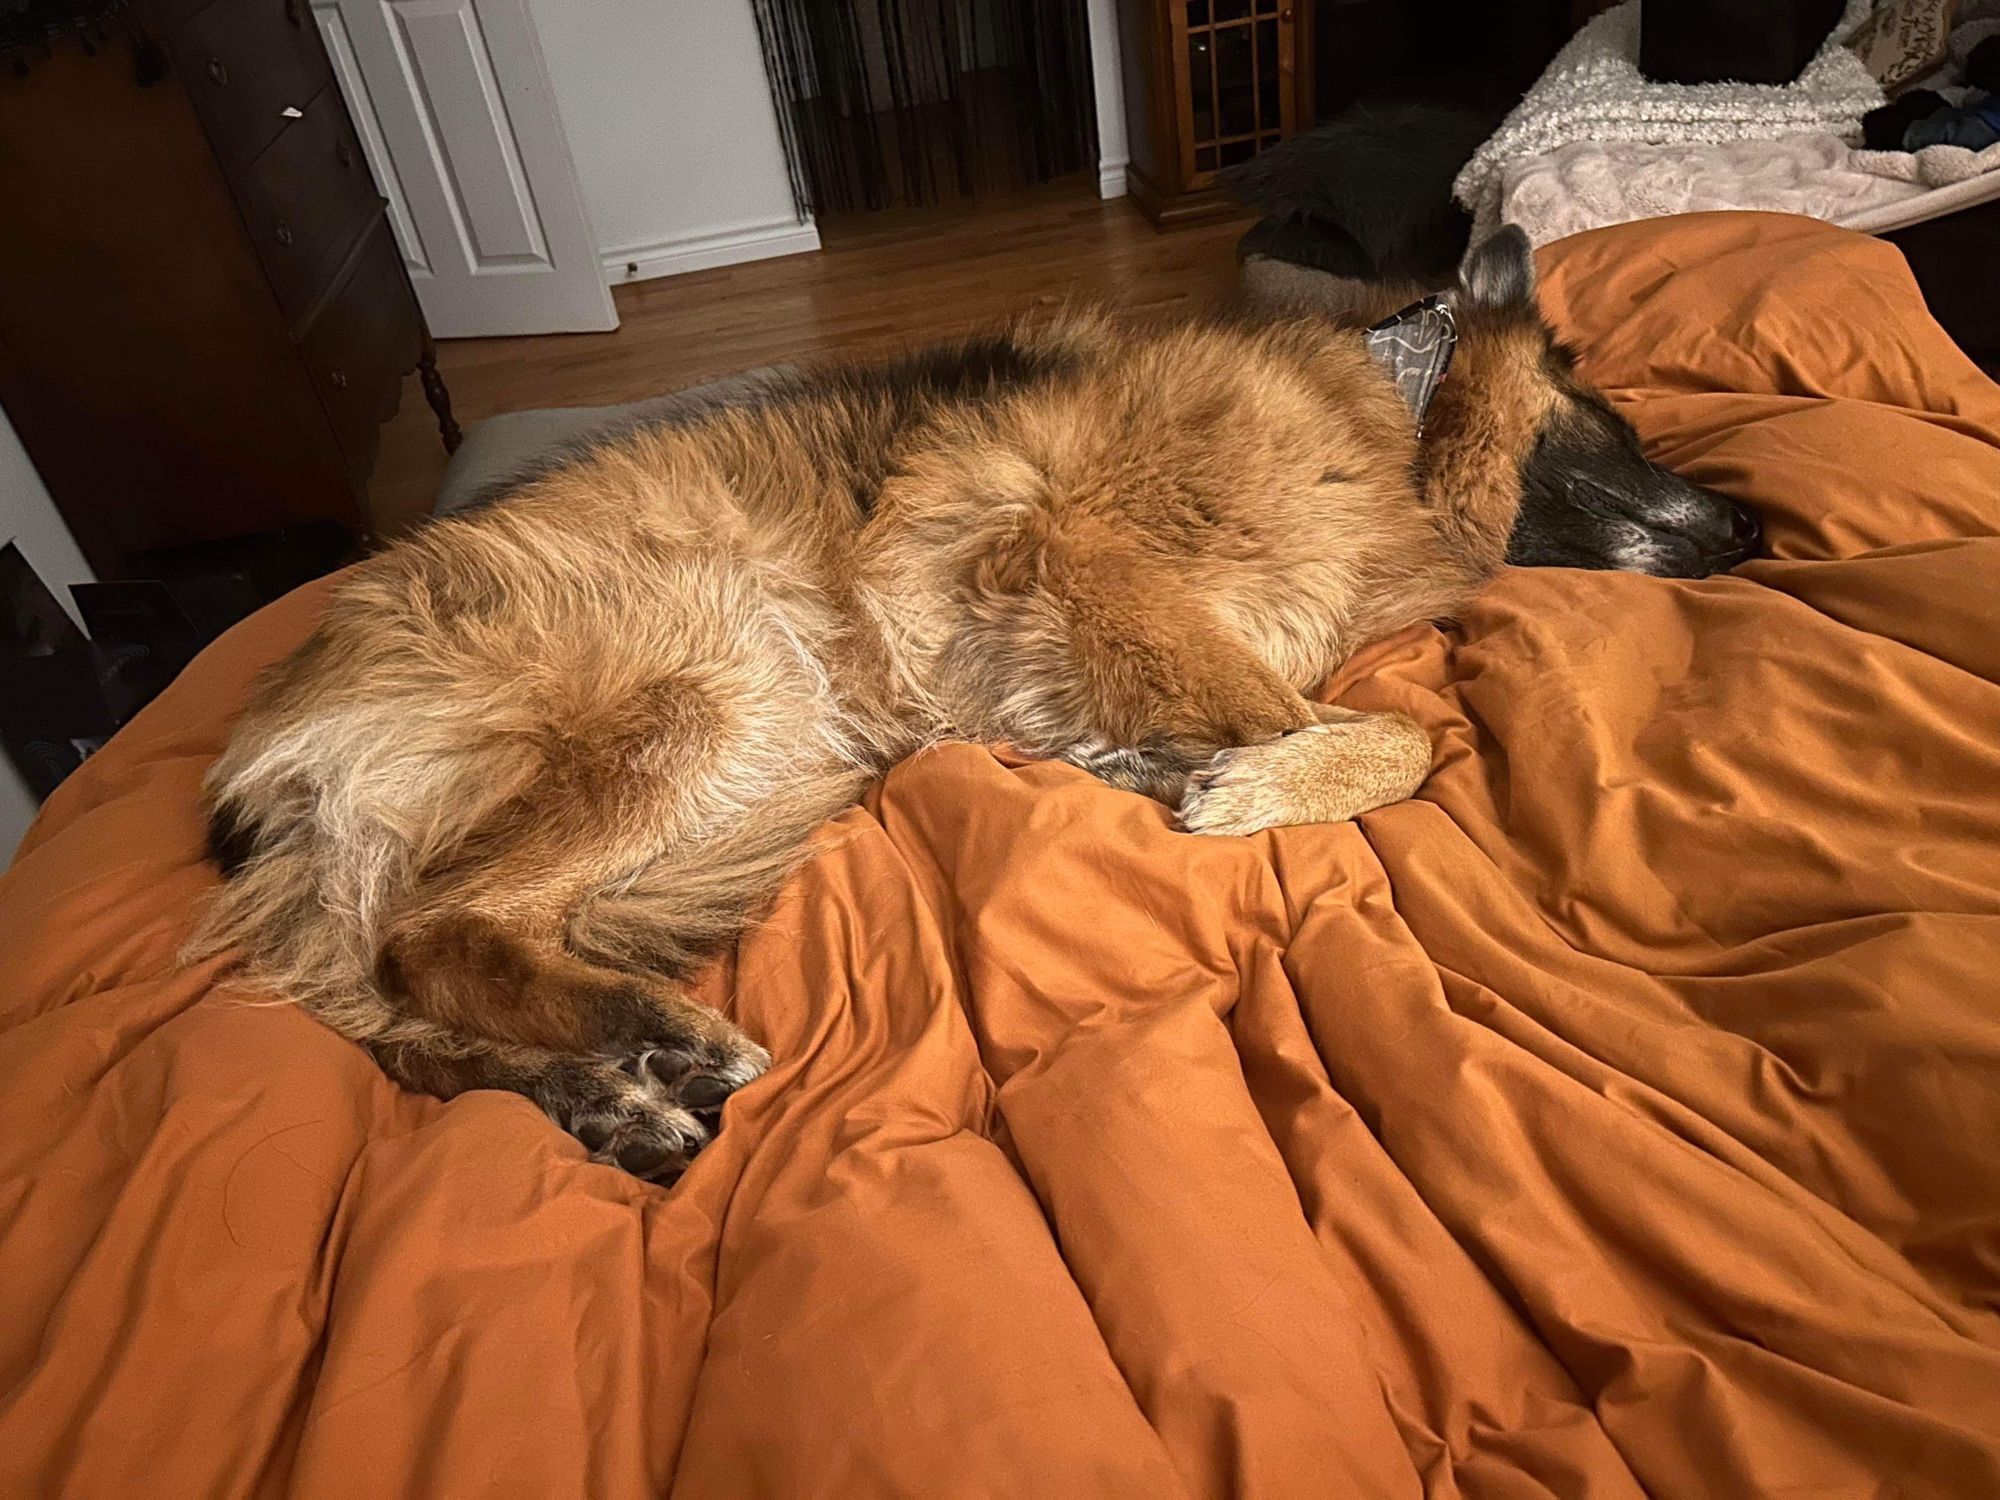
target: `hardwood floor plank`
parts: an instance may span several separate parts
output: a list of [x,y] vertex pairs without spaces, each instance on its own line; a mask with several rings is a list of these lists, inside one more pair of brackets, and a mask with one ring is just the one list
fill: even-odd
[[[1159,234],[1128,200],[1101,201],[1069,190],[1042,192],[967,213],[907,217],[877,226],[862,219],[831,227],[822,251],[642,282],[613,289],[623,326],[613,333],[442,341],[439,358],[460,423],[527,407],[606,405],[655,395],[759,365],[819,356],[881,352],[1004,320],[1029,307],[1077,297],[1140,311],[1203,303],[1225,293],[1235,280],[1234,245],[1248,222],[1240,218]],[[372,491],[379,532],[390,537],[424,517],[442,471],[443,453],[414,380],[385,436]]]

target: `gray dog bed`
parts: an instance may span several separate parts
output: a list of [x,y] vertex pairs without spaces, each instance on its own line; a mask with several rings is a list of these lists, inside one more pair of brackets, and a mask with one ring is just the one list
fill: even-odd
[[684,421],[718,407],[746,401],[779,386],[796,373],[794,366],[764,367],[653,398],[613,406],[539,409],[501,414],[473,424],[447,466],[432,511],[440,517],[460,512],[503,493],[510,483],[565,446],[646,425]]

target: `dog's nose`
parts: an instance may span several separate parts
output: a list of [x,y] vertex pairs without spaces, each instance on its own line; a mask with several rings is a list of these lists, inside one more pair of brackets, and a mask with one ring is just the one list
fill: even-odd
[[1761,524],[1756,514],[1743,506],[1733,506],[1731,517],[1732,542],[1746,554],[1754,552],[1761,539]]

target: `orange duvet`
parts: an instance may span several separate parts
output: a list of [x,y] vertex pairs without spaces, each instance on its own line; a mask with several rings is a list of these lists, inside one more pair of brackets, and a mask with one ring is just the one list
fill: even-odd
[[1036,1497],[1987,1497],[2000,1489],[2000,394],[1937,330],[1894,248],[1799,219],[1721,214],[1595,232],[1545,254],[1545,302],[1663,462],[1759,507],[1776,557],[1700,583],[1556,570],[1512,571],[1452,630],[1389,642],[1337,683],[1352,703],[1413,713],[1435,736],[1438,768],[1418,798],[1349,824],[1222,840],[1178,834],[1162,808],[1067,770],[955,746],[906,764],[832,829],[825,852],[708,987],[778,1059],[730,1108],[720,1139],[670,1193],[596,1165],[523,1099],[483,1092],[446,1104],[400,1092],[356,1049],[296,1011],[225,992],[173,954],[214,875],[201,856],[196,786],[254,672],[301,640],[322,595],[307,589],[232,632],[55,796],[0,888],[0,1496]]

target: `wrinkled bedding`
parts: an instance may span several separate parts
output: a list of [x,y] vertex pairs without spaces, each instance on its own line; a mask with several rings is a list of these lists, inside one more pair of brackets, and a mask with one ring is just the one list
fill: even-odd
[[1658,458],[1761,509],[1775,556],[1702,583],[1560,570],[1510,571],[1455,626],[1388,641],[1329,687],[1355,705],[1411,712],[1434,734],[1438,768],[1417,799],[1346,825],[1213,840],[1175,833],[1163,808],[1065,769],[962,745],[914,759],[835,825],[777,913],[704,983],[778,1059],[671,1193],[597,1166],[522,1099],[480,1092],[447,1104],[399,1092],[356,1049],[301,1014],[175,969],[174,953],[205,890],[196,787],[255,671],[302,639],[323,595],[308,588],[240,626],[57,793],[0,886],[0,1494],[11,1496],[896,1496],[1971,1497],[2000,1491],[2000,394],[1930,321],[1895,249],[1809,220],[1731,213],[1617,226],[1544,251],[1545,301]]

